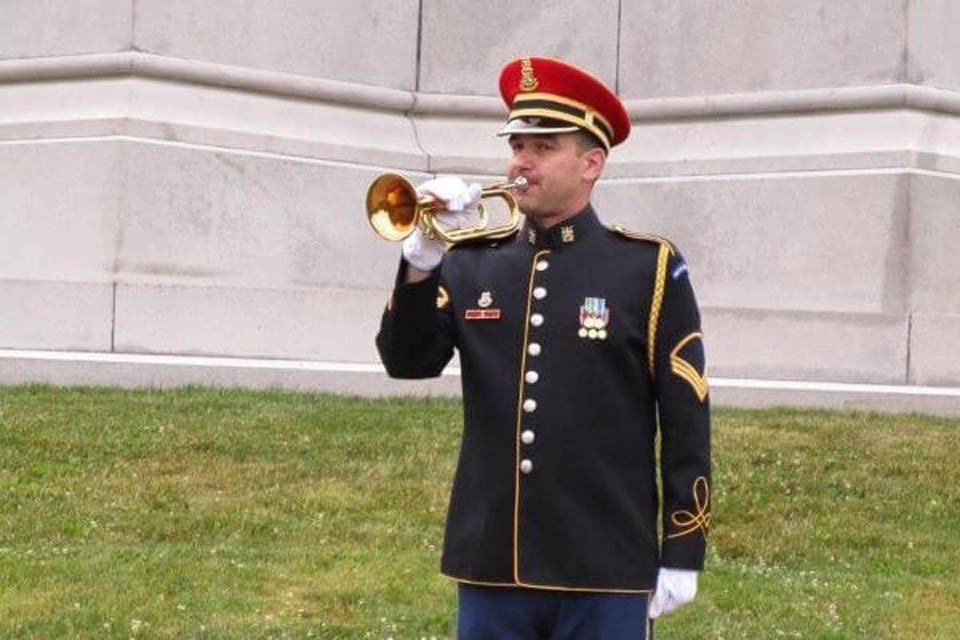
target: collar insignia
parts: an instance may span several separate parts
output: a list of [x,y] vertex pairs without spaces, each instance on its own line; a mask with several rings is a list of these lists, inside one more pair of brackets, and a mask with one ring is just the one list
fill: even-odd
[[528,229],[527,236],[528,242],[532,245],[536,243],[537,236],[536,231],[532,229]]
[[574,242],[575,238],[575,233],[573,225],[568,225],[561,228],[561,236],[562,242],[566,243],[570,243]]

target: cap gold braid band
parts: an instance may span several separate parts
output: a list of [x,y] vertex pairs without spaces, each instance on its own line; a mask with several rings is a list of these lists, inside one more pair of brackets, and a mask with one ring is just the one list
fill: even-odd
[[610,150],[613,130],[610,124],[600,113],[584,104],[569,98],[547,93],[529,93],[516,95],[508,119],[513,120],[519,118],[542,117],[565,122],[587,130],[598,138],[606,150]]

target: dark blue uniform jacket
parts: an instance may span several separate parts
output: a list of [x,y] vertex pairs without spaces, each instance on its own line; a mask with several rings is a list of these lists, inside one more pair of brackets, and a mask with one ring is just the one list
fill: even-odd
[[[449,506],[441,571],[468,583],[576,590],[641,592],[653,589],[658,566],[701,570],[710,515],[709,407],[700,319],[685,262],[667,240],[604,227],[589,206],[574,218],[543,231],[530,222],[514,237],[500,242],[478,241],[454,246],[429,280],[402,285],[407,265],[401,264],[397,284],[383,316],[377,344],[389,375],[402,378],[437,377],[457,348],[460,357],[464,411],[463,440]],[[662,532],[658,533],[657,444],[662,476]]]

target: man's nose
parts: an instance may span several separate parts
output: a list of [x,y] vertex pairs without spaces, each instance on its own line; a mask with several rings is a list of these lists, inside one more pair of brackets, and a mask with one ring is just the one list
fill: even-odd
[[531,168],[531,163],[529,154],[521,151],[514,154],[511,159],[509,166],[511,173],[524,171]]

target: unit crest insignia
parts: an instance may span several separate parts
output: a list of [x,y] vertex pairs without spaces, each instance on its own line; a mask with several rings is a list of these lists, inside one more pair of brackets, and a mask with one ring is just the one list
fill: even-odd
[[587,338],[593,340],[605,340],[608,335],[607,328],[609,324],[610,310],[607,306],[604,298],[588,297],[584,299],[584,304],[580,307],[579,316],[580,327],[578,331],[578,336],[582,338]]

